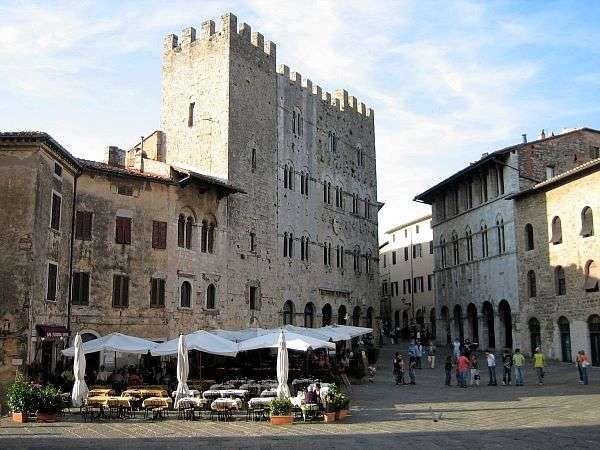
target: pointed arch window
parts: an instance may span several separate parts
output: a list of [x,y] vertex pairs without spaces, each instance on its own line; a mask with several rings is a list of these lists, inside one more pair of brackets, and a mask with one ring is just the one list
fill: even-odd
[[581,220],[582,226],[580,234],[583,238],[589,237],[594,235],[593,224],[593,214],[592,210],[588,205],[581,211]]
[[536,275],[534,270],[530,270],[527,274],[528,294],[530,298],[536,297],[537,295]]
[[206,308],[209,309],[215,309],[216,299],[216,289],[214,285],[213,284],[209,284],[206,291]]
[[460,262],[459,246],[459,242],[458,237],[456,233],[453,233],[452,238],[453,259],[453,261],[454,265],[458,265]]
[[180,293],[180,307],[185,308],[190,308],[191,306],[191,292],[192,290],[190,282],[186,281],[185,281],[181,284]]
[[534,249],[534,232],[532,224],[526,224],[525,227],[525,233],[526,251],[530,251]]
[[188,216],[186,223],[185,230],[185,246],[187,249],[191,249],[192,247],[193,231],[194,224],[194,220],[192,216]]
[[180,214],[178,218],[178,247],[183,248],[185,247],[185,226],[186,220],[184,215]]
[[498,254],[502,254],[506,251],[505,240],[505,234],[504,223],[503,219],[497,219],[496,223],[497,235],[498,250]]
[[482,223],[481,228],[481,237],[482,257],[484,258],[489,256],[488,236],[488,232],[487,225]]
[[446,269],[447,265],[446,244],[446,239],[442,237],[440,240],[440,255],[441,267]]
[[292,301],[289,300],[284,303],[283,310],[283,324],[286,325],[293,325],[294,321],[294,305]]
[[565,295],[566,293],[566,282],[565,271],[563,267],[558,265],[555,269],[555,277],[556,295]]
[[600,264],[598,261],[588,260],[585,266],[585,278],[584,289],[589,292],[593,292],[598,291],[599,286],[600,274]]
[[559,216],[555,216],[552,220],[551,226],[552,228],[551,240],[550,240],[553,245],[557,245],[562,243],[562,229],[561,220]]
[[468,226],[465,233],[466,246],[467,254],[467,261],[471,261],[474,259],[473,248],[473,239],[471,230]]

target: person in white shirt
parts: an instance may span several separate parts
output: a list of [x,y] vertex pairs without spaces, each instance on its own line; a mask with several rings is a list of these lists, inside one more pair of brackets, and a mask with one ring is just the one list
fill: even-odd
[[494,354],[488,350],[485,352],[487,363],[489,374],[489,381],[488,386],[497,386],[496,373],[496,359]]

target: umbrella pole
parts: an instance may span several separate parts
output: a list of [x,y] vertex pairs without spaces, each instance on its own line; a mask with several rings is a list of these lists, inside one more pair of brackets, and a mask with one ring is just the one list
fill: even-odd
[[200,350],[199,355],[199,379],[202,380],[202,353]]

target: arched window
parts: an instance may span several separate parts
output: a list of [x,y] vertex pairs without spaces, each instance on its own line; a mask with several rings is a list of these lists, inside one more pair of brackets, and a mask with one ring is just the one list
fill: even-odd
[[529,223],[525,225],[525,234],[526,250],[529,251],[534,249],[534,239],[533,226]]
[[589,292],[593,292],[598,291],[599,286],[600,272],[600,264],[596,261],[590,260],[586,262],[585,269],[585,278],[584,289]]
[[201,252],[205,253],[207,252],[208,244],[208,222],[205,220],[202,221],[201,232]]
[[184,281],[181,285],[180,292],[180,307],[186,308],[190,308],[191,306],[191,285],[188,281]]
[[482,223],[481,226],[481,239],[482,253],[482,257],[484,258],[489,256],[488,235],[488,231],[486,223]]
[[566,317],[562,316],[558,320],[558,326],[560,338],[561,348],[561,360],[564,362],[572,362],[571,351],[570,326],[569,320]]
[[581,230],[580,235],[585,238],[586,237],[593,236],[594,232],[593,227],[593,216],[592,209],[587,206],[582,210],[581,217],[582,226]]
[[289,233],[285,232],[283,234],[283,256],[286,257],[288,256],[287,248],[288,242],[288,234]]
[[501,254],[505,252],[506,251],[505,238],[505,233],[504,222],[502,218],[498,219],[497,219],[496,223],[497,231],[498,253]]
[[211,221],[210,221],[208,225],[207,247],[208,253],[213,253],[214,251],[214,241],[215,227],[215,223]]
[[304,311],[304,327],[309,328],[313,328],[314,326],[314,303],[310,302],[306,304]]
[[289,233],[288,240],[288,255],[291,259],[293,257],[294,249],[294,243],[293,234],[291,233]]
[[443,268],[447,267],[446,247],[446,243],[445,238],[441,237],[440,240],[440,253],[441,267]]
[[186,220],[184,215],[180,214],[178,218],[178,247],[184,248],[185,246],[185,224]]
[[289,325],[287,324],[293,325],[294,319],[294,306],[293,302],[288,300],[284,303],[283,310],[283,324],[285,325]]
[[561,266],[557,266],[555,269],[555,279],[556,295],[565,295],[566,293],[566,281],[564,268]]
[[357,306],[353,309],[352,324],[354,326],[360,326],[361,307]]
[[527,274],[527,276],[528,294],[530,298],[536,297],[537,294],[536,277],[534,270],[529,270]]
[[301,260],[305,260],[305,239],[303,235],[300,240],[301,248],[300,250],[301,254]]
[[366,316],[366,327],[371,328],[373,327],[373,309],[374,308],[370,307],[367,309]]
[[355,273],[360,273],[360,249],[358,248],[356,248],[353,253],[353,268]]
[[458,265],[460,263],[459,244],[457,233],[453,232],[452,239],[453,259],[453,261],[454,265]]
[[562,230],[561,221],[560,217],[556,216],[552,219],[552,226],[551,224],[552,230],[551,238],[550,242],[554,245],[557,245],[562,243]]
[[283,183],[284,181],[284,188],[288,188],[288,168],[286,164],[284,167]]
[[539,321],[535,318],[531,318],[528,323],[529,327],[530,337],[531,353],[533,354],[536,348],[541,347],[541,330]]
[[465,235],[467,254],[467,261],[472,261],[474,257],[473,250],[473,242],[472,233],[470,227],[467,227],[466,230]]
[[332,309],[330,304],[327,303],[323,306],[322,311],[322,326],[324,326],[331,325],[332,313]]
[[595,314],[588,317],[588,328],[590,340],[591,355],[591,359],[592,365],[596,366],[600,365],[600,315]]
[[188,250],[192,248],[193,228],[194,224],[194,220],[192,216],[188,216],[186,223],[185,232],[185,246]]
[[368,274],[372,271],[370,269],[371,267],[371,253],[369,250],[365,256],[365,273]]
[[[339,268],[343,268],[344,266],[344,249],[343,245],[338,244],[337,247],[336,251],[336,255],[337,267]],[[385,256],[384,254],[384,258],[385,260]]]
[[216,290],[214,285],[213,284],[209,284],[206,291],[206,308],[209,309],[215,309],[216,299]]
[[335,152],[336,151],[336,147],[337,141],[335,133],[331,131],[329,131],[328,134],[329,148],[331,152]]
[[341,325],[346,325],[347,323],[347,311],[345,306],[343,305],[341,305],[338,310],[338,324]]
[[301,184],[300,188],[301,190],[301,194],[304,195],[305,193],[305,175],[303,171],[301,171],[300,174],[300,178]]
[[252,148],[251,153],[251,169],[252,171],[256,170],[257,165],[256,160],[256,149],[254,148]]

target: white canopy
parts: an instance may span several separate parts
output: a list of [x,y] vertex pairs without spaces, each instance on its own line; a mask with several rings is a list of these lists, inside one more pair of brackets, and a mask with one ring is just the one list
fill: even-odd
[[330,348],[335,350],[335,344],[333,343],[289,331],[282,328],[270,330],[265,334],[244,341],[238,344],[240,351],[245,351],[266,348],[278,348],[279,344],[279,338],[282,331],[285,336],[285,341],[287,349],[303,351],[306,351],[310,348],[314,349],[321,348]]
[[302,327],[291,325],[284,325],[283,328],[287,331],[325,341],[329,341],[336,342],[339,340],[344,340],[339,337],[339,333],[333,332],[329,330],[321,328],[312,328]]
[[88,394],[88,388],[85,382],[86,361],[83,349],[83,345],[81,337],[79,333],[77,333],[74,342],[74,364],[73,368],[74,376],[74,383],[71,397],[73,406],[78,407],[82,405]]
[[[103,350],[126,353],[143,354],[156,347],[158,343],[145,339],[137,337],[125,335],[120,333],[111,333],[105,336],[83,343],[83,353],[86,354],[96,352]],[[70,347],[62,351],[63,355],[73,357],[75,353],[74,347]]]
[[364,327],[345,325],[330,325],[322,328],[328,328],[333,330],[336,332],[345,333],[351,336],[352,338],[371,333],[373,332],[373,329]]
[[[238,351],[238,345],[234,342],[204,330],[200,330],[185,336],[185,343],[188,350],[196,350],[212,354],[235,357]],[[150,353],[154,356],[178,354],[178,349],[179,337],[160,344],[154,348]]]
[[287,383],[289,366],[288,353],[286,343],[286,332],[282,329],[279,333],[278,341],[277,372],[278,385],[277,390],[277,396],[280,398],[290,398],[290,391]]
[[245,329],[233,331],[231,330],[224,330],[220,329],[210,330],[209,333],[219,336],[228,340],[234,342],[238,343],[255,337],[263,335],[271,331],[260,328],[247,328]]
[[178,339],[178,349],[177,354],[178,358],[177,363],[177,374],[178,384],[175,397],[175,408],[178,409],[181,398],[189,397],[191,393],[188,387],[187,382],[189,371],[188,350],[186,346],[185,337],[181,334]]

